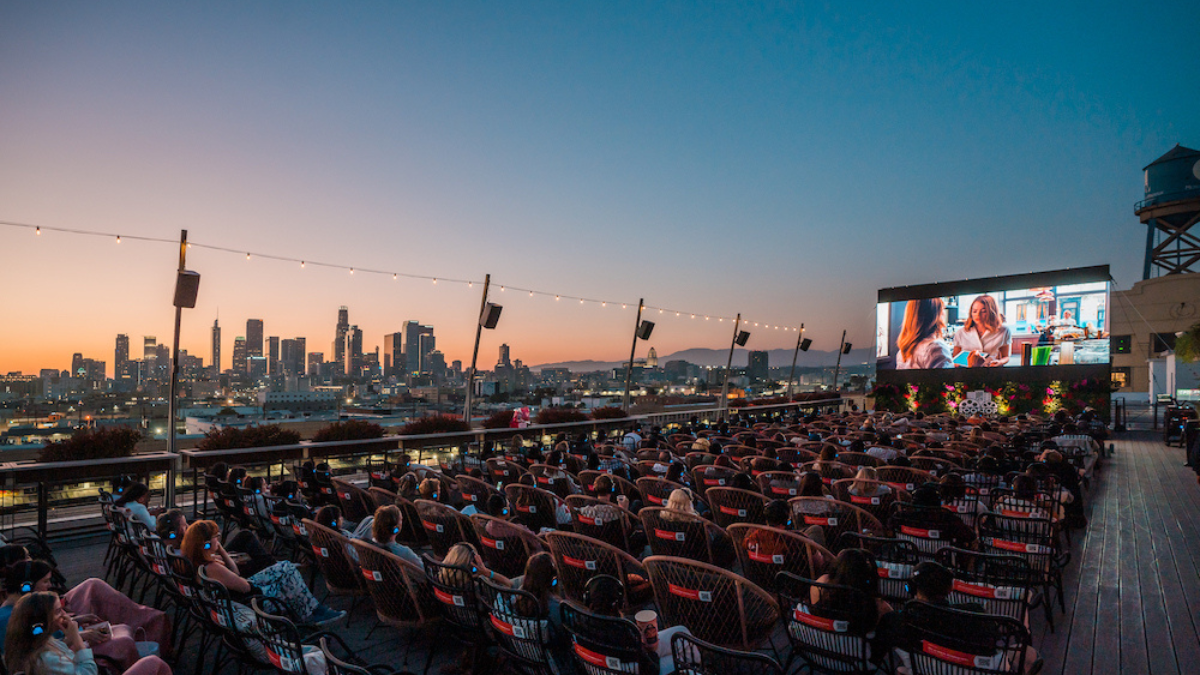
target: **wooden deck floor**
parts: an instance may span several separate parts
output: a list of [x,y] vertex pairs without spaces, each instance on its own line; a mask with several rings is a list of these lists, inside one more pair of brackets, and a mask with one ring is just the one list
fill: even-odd
[[[1068,675],[1101,675],[1111,673],[1164,675],[1200,673],[1200,488],[1192,471],[1184,466],[1183,449],[1163,446],[1157,433],[1133,430],[1114,440],[1115,456],[1107,459],[1087,494],[1089,525],[1086,531],[1075,531],[1072,560],[1065,573],[1066,612],[1055,611],[1056,632],[1051,633],[1038,610],[1032,616],[1034,643],[1046,661],[1045,673]],[[431,639],[438,641],[441,653],[430,672],[436,673],[455,656],[446,652],[457,648],[445,635],[421,636],[380,627],[369,642],[365,635],[374,621],[368,602],[362,602],[350,625],[337,630],[367,661],[398,666],[410,639],[414,640],[411,668],[420,673]],[[60,563],[71,583],[100,574],[99,564],[105,539],[97,538],[54,547]],[[186,654],[176,672],[190,673],[195,656]],[[343,609],[347,604],[335,598],[330,604]]]

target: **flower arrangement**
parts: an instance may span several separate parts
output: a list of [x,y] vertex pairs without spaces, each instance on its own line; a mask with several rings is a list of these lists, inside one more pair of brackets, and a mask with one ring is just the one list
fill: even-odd
[[875,386],[872,392],[874,399],[874,407],[876,411],[893,412],[902,412],[909,409],[909,404],[906,398],[907,391],[902,391],[900,386],[890,383],[882,383]]

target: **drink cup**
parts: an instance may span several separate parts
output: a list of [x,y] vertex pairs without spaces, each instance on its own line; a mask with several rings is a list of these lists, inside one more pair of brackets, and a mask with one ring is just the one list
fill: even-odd
[[635,614],[634,618],[637,626],[642,638],[645,648],[652,651],[657,650],[659,640],[658,637],[658,625],[657,614],[652,610],[641,610]]

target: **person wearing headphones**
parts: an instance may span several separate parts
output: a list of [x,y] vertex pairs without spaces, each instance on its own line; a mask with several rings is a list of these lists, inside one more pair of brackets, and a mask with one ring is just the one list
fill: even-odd
[[[244,575],[251,576],[277,562],[274,556],[269,553],[253,531],[239,529],[229,533],[224,544],[225,549],[233,554],[243,556],[238,566]],[[170,509],[157,518],[156,532],[170,552],[178,554],[188,526],[186,517],[181,509]]]
[[[584,606],[594,614],[608,617],[625,618],[633,621],[632,617],[622,617],[621,610],[624,603],[625,593],[624,585],[616,577],[606,574],[597,574],[586,582],[582,597]],[[676,633],[691,634],[685,625],[677,625],[658,631],[658,643],[655,652],[647,652],[647,657],[655,661],[660,675],[666,675],[675,671],[671,647],[672,638]]]
[[361,537],[360,540],[367,541],[386,550],[400,558],[415,565],[420,569],[424,570],[423,560],[412,549],[396,540],[403,525],[403,515],[399,507],[393,504],[380,506],[375,512],[369,537]]

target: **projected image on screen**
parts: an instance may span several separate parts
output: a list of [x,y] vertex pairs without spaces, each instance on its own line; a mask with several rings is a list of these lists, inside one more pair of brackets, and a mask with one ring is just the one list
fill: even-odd
[[877,309],[877,368],[885,370],[919,370],[965,368],[1010,368],[1014,367],[1109,363],[1109,348],[1106,318],[1109,295],[1108,281],[1053,286],[987,290],[983,292],[916,298],[879,303]]

